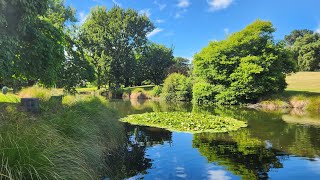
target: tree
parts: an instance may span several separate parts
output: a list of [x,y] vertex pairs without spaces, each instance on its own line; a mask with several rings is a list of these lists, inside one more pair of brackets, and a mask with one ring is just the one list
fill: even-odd
[[139,71],[139,70],[144,72],[144,80],[148,80],[157,85],[161,84],[165,78],[166,74],[166,70],[174,63],[173,58],[174,60],[173,54],[173,50],[162,45],[154,43],[151,43],[148,47],[146,51],[142,56],[140,61],[141,65],[140,69],[136,69]]
[[314,32],[312,30],[304,29],[302,30],[294,30],[289,34],[291,35],[286,35],[285,38],[285,42],[290,46],[292,46],[296,41],[299,37],[305,37],[303,36],[310,34],[308,35],[312,35]]
[[[225,40],[214,42],[210,42],[209,46],[203,49],[200,53],[196,54],[193,62],[194,66],[193,74],[198,79],[213,86],[207,89],[213,89],[214,103],[227,104],[235,104],[256,101],[263,96],[268,94],[277,93],[282,91],[286,88],[285,77],[285,73],[292,70],[293,63],[290,52],[284,48],[282,43],[274,44],[272,33],[275,31],[271,22],[257,20],[253,23],[241,31],[233,34]],[[202,86],[194,86],[194,88],[200,87],[203,88]],[[206,96],[211,97],[207,93]]]
[[107,69],[109,59],[106,54],[107,45],[108,45],[107,35],[108,21],[107,12],[105,7],[96,7],[91,9],[90,13],[87,19],[81,28],[81,38],[82,44],[85,49],[87,57],[88,57],[95,68],[97,79],[98,89],[100,89],[102,83],[101,81],[104,73]]
[[135,10],[129,9],[126,10],[116,6],[108,11],[103,7],[97,7],[92,10],[88,18],[82,28],[84,40],[84,44],[96,68],[98,76],[98,87],[100,84],[99,79],[104,69],[103,75],[108,79],[109,83],[114,83],[117,87],[121,83],[126,85],[129,85],[134,71],[135,53],[138,53],[145,48],[147,41],[146,35],[155,28],[147,16],[138,14]]
[[20,45],[23,41],[23,39],[27,32],[28,27],[33,24],[35,20],[38,20],[39,15],[44,15],[48,7],[48,1],[46,0],[41,1],[29,0],[24,1],[16,0],[0,0],[0,58],[0,82],[8,85],[14,83],[16,79],[22,76],[16,72],[18,66],[20,65],[16,62],[19,60],[19,50]]
[[190,67],[190,60],[186,58],[180,57],[175,57],[173,61],[174,61],[174,64],[172,65],[166,70],[168,75],[174,73],[179,73],[184,75],[187,76],[189,75]]
[[[66,7],[63,0],[50,0],[38,1],[32,0],[22,1],[12,0],[14,1],[0,0],[1,7],[0,18],[1,27],[7,27],[0,30],[0,42],[1,46],[0,50],[2,55],[0,58],[1,65],[0,76],[0,81],[13,87],[29,85],[33,85],[37,82],[47,86],[52,86],[59,82],[62,71],[64,71],[66,63],[66,51],[73,44],[65,22],[75,22],[75,10],[70,7]],[[5,48],[1,44],[10,44]],[[75,54],[70,53],[69,56]]]
[[297,38],[297,39],[293,46],[293,50],[295,53],[295,58],[298,59],[298,67],[300,71],[315,71],[320,69],[320,34],[316,33],[314,34],[306,34],[305,36]]

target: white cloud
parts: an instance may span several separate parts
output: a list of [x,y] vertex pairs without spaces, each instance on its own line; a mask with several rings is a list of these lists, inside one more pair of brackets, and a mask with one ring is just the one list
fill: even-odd
[[208,3],[210,7],[210,10],[214,11],[228,8],[231,4],[232,4],[233,0],[207,0]]
[[155,29],[151,32],[147,34],[148,39],[149,38],[163,31],[163,29],[157,28]]
[[166,21],[162,19],[156,19],[155,22],[159,24],[164,23]]
[[175,15],[175,17],[176,19],[181,18],[183,14],[187,12],[187,9],[183,9],[178,11],[177,11]]
[[208,173],[209,179],[212,180],[229,180],[232,178],[228,176],[227,175],[226,171],[220,170],[209,170]]
[[115,0],[112,0],[114,4],[121,7],[122,5],[122,4]]
[[228,28],[224,28],[224,32],[225,36],[229,36],[230,34],[230,30]]
[[80,12],[79,15],[79,23],[82,24],[84,23],[88,16],[88,14],[83,13],[85,12]]
[[157,1],[154,1],[154,4],[158,6],[160,10],[161,11],[167,7],[167,4],[162,4]]
[[190,6],[192,4],[188,1],[190,0],[179,0],[178,4],[176,5],[180,8],[186,8]]
[[316,33],[320,33],[320,24],[317,29],[315,31]]
[[142,9],[144,10],[140,10],[139,13],[139,14],[143,15],[147,15],[145,16],[149,17],[151,16],[151,12],[150,9]]

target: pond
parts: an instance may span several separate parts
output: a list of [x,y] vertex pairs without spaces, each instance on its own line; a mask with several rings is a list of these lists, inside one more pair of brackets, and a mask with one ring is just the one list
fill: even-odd
[[114,165],[109,178],[116,179],[232,179],[320,179],[320,118],[317,114],[313,115],[298,111],[280,112],[266,112],[236,107],[197,107],[184,103],[172,104],[150,101],[111,101],[110,106],[119,110],[121,116],[156,111],[191,111],[231,117],[249,122],[247,128],[228,133],[211,133],[193,134],[173,132],[162,129],[124,124],[127,134],[127,143],[117,157],[110,155],[106,161]]

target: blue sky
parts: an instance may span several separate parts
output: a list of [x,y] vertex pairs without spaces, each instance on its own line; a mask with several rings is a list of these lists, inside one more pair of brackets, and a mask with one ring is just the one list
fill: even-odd
[[212,40],[219,40],[223,39],[229,34],[240,30],[257,19],[272,21],[277,30],[274,35],[276,40],[283,39],[284,35],[288,34],[295,29],[310,29],[320,32],[320,0],[226,0],[66,0],[66,4],[76,8],[79,21],[83,21],[92,7],[99,5],[103,5],[110,9],[116,4],[124,8],[131,8],[135,9],[141,13],[146,13],[154,23],[157,28],[148,36],[150,40],[170,47],[174,47],[174,55],[190,58],[208,44]]

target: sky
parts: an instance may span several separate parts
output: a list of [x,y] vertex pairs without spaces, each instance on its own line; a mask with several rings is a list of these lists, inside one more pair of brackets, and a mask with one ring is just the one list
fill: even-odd
[[227,0],[66,0],[66,4],[71,6],[77,9],[77,16],[80,23],[84,22],[85,18],[89,14],[91,8],[97,6],[105,6],[110,10],[115,4],[124,8],[131,8],[136,10],[142,14],[147,14],[156,27],[156,29],[148,35],[149,40],[170,47],[174,48],[174,55],[192,59],[194,54],[201,51],[201,49],[207,46],[210,41],[224,39],[229,35],[242,29],[257,19],[271,21],[276,29],[274,34],[275,40],[281,40],[294,29],[308,29],[320,32],[320,0]]

